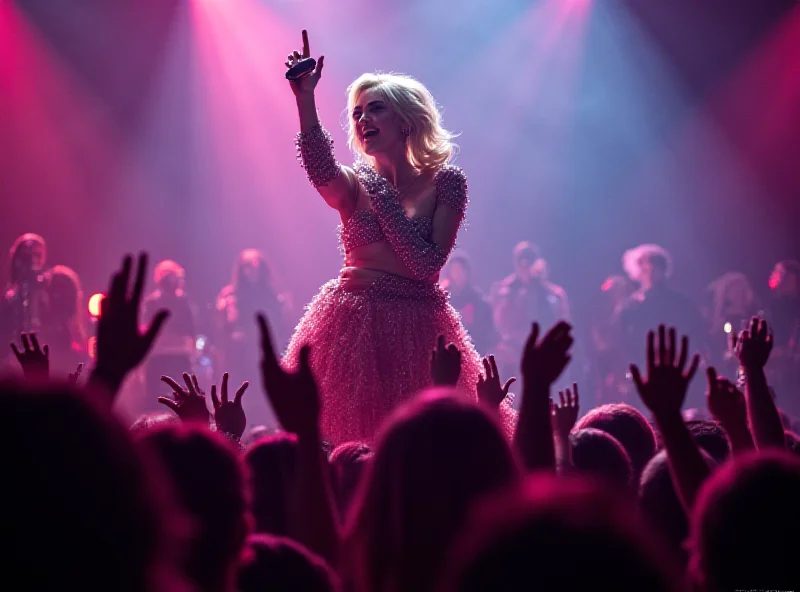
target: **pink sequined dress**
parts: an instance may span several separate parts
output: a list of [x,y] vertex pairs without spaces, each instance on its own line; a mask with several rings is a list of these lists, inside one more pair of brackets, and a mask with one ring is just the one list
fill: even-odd
[[[459,386],[464,393],[476,398],[476,383],[482,367],[481,360],[446,293],[434,280],[449,255],[431,241],[432,217],[408,217],[399,202],[394,188],[369,165],[361,162],[354,167],[359,181],[370,198],[370,208],[357,210],[340,229],[340,242],[345,252],[377,241],[388,241],[414,279],[375,271],[345,267],[338,278],[326,283],[308,306],[292,337],[283,361],[287,368],[296,368],[301,346],[311,344],[311,365],[321,391],[323,436],[334,444],[358,440],[369,442],[394,409],[431,384],[430,369],[431,353],[440,334],[462,351],[462,369]],[[299,156],[312,184],[319,186],[334,178],[340,169],[333,156],[331,138],[322,127],[298,135]],[[437,207],[444,203],[464,216],[468,200],[465,174],[457,166],[443,165],[435,175]],[[508,424],[510,410],[503,407],[504,423]]]

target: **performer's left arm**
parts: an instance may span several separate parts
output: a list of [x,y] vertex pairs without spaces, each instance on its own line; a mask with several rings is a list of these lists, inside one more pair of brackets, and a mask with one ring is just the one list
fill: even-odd
[[[364,184],[370,194],[373,208],[378,218],[385,236],[402,262],[415,280],[425,280],[436,274],[441,270],[454,246],[459,227],[464,218],[468,199],[466,177],[460,168],[448,166],[437,173],[436,180],[437,206],[433,217],[431,241],[421,236],[396,197],[396,192],[382,179],[370,179]],[[376,185],[370,187],[371,181],[375,181]],[[385,186],[380,188],[381,180]]]

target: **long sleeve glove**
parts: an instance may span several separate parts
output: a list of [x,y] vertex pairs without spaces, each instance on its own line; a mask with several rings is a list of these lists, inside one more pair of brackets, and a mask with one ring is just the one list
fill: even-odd
[[317,125],[307,131],[298,133],[295,140],[298,154],[298,159],[305,170],[309,180],[315,188],[325,186],[337,177],[341,171],[341,167],[334,154],[332,137],[322,125]]

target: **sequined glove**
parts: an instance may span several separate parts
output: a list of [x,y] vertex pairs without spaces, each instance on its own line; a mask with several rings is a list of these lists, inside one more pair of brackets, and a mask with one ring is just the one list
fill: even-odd
[[309,180],[315,188],[327,185],[341,173],[341,167],[335,157],[333,147],[333,139],[326,129],[319,124],[307,131],[298,133],[295,140],[298,154],[298,159],[305,170]]
[[[437,244],[428,241],[420,235],[413,221],[409,219],[398,199],[396,189],[373,168],[363,162],[355,166],[358,177],[370,197],[371,203],[385,236],[400,259],[415,280],[424,280],[439,272],[446,262],[450,249],[446,251]],[[439,172],[436,177],[437,193],[437,203],[445,203],[456,209],[463,217],[467,201],[466,180],[462,171],[454,167],[447,167]]]

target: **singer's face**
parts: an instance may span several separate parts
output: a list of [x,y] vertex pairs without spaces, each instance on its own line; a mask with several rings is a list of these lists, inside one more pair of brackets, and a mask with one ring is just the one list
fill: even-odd
[[360,94],[353,109],[352,114],[358,140],[366,154],[373,156],[380,154],[394,153],[405,145],[405,139],[395,113],[380,91],[376,89],[368,89]]

